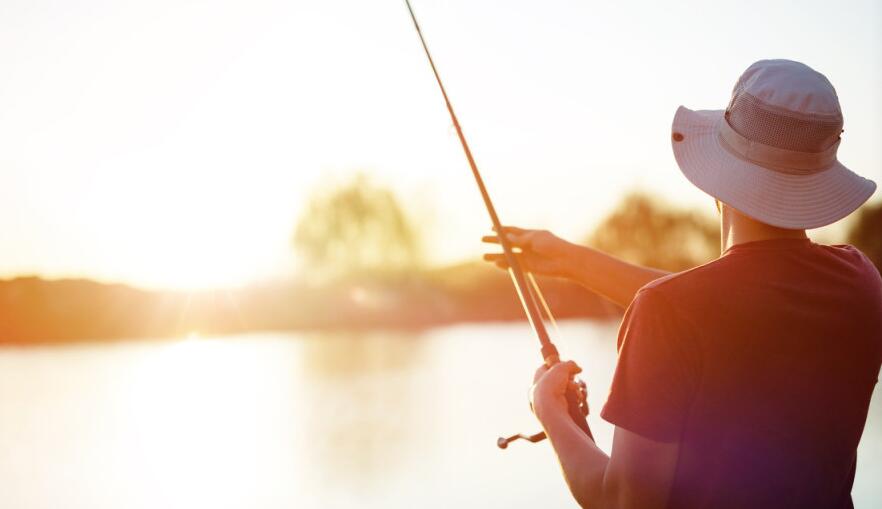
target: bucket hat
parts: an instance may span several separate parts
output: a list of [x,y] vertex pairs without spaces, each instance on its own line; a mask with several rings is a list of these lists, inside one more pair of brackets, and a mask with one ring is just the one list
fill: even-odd
[[835,89],[824,75],[799,62],[784,60],[762,60],[751,65],[736,82],[728,107],[724,110],[691,110],[681,106],[676,112],[672,126],[672,146],[678,166],[689,181],[708,194],[761,222],[788,229],[810,229],[830,224],[850,214],[875,192],[876,183],[854,173],[837,160],[837,152],[843,131],[843,117]]

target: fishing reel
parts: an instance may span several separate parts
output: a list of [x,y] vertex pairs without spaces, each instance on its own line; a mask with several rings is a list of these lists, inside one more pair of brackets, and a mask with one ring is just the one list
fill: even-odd
[[[579,427],[593,440],[593,437],[587,423],[587,417],[589,410],[587,399],[588,392],[586,383],[578,378],[574,378],[570,384],[565,394],[568,407],[568,412],[570,416]],[[497,440],[497,447],[501,449],[506,449],[511,442],[518,440],[525,440],[532,443],[536,443],[548,438],[544,432],[539,432],[532,435],[517,434],[506,437],[499,437]],[[532,401],[530,401],[530,409],[532,413]]]

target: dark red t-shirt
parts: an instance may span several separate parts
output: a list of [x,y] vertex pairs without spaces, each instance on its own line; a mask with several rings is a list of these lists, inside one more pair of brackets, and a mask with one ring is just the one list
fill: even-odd
[[602,417],[615,425],[660,442],[679,441],[679,457],[668,506],[672,508],[851,508],[850,492],[854,476],[857,449],[882,361],[882,280],[877,270],[863,254],[851,246],[822,246],[805,239],[780,239],[735,245],[719,259],[699,267],[652,282],[640,290],[627,311],[619,335],[619,361]]

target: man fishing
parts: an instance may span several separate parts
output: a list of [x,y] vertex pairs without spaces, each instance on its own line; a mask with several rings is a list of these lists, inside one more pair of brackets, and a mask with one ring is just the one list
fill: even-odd
[[[852,508],[850,494],[856,467],[856,453],[882,360],[882,279],[872,263],[853,246],[821,246],[808,239],[806,230],[833,223],[853,212],[874,193],[876,184],[853,173],[836,159],[843,121],[837,94],[826,77],[801,63],[769,59],[752,64],[737,81],[728,108],[718,111],[693,111],[680,106],[674,117],[671,136],[674,154],[681,171],[695,186],[715,198],[720,216],[722,255],[710,263],[676,274],[635,266],[600,252],[566,242],[545,231],[505,228],[502,232],[518,250],[524,270],[572,279],[627,309],[618,337],[619,360],[602,417],[615,426],[611,454],[604,453],[568,414],[565,392],[579,368],[572,361],[538,369],[532,390],[533,410],[554,448],[572,494],[583,508]],[[488,253],[484,258],[507,269],[505,257]]]

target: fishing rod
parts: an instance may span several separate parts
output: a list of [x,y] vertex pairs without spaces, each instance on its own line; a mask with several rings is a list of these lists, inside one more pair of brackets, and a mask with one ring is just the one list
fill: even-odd
[[[510,242],[505,233],[463,132],[426,42],[409,0],[404,0],[444,100],[451,119],[487,211],[503,251],[515,289],[529,322],[541,345],[540,353],[546,366],[550,367],[560,362],[559,354],[547,331],[539,305],[540,302],[549,319],[553,323],[553,318],[540,289],[532,274],[523,270]],[[576,424],[593,440],[586,418],[588,411],[586,385],[580,380],[575,380],[567,389],[566,396],[569,414]],[[507,437],[500,437],[497,441],[497,447],[505,450],[510,442],[520,439],[535,443],[543,440],[547,437],[543,431],[532,435],[517,434]]]

